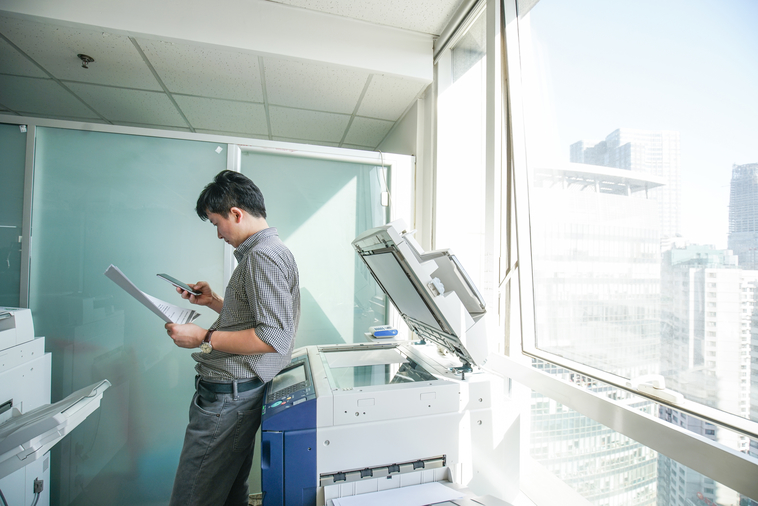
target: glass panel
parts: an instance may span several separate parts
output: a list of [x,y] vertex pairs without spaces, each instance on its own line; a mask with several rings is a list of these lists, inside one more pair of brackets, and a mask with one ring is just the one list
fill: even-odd
[[410,359],[408,363],[398,364],[389,364],[335,368],[330,370],[334,382],[333,387],[340,389],[350,389],[359,387],[380,386],[391,384],[434,381],[434,377]]
[[[692,506],[709,505],[707,500],[716,501],[715,496],[724,501],[715,504],[752,505],[746,497],[690,469],[611,429],[560,404],[546,396],[532,392],[531,401],[531,428],[530,455],[541,463],[595,504],[647,504]],[[672,424],[724,446],[755,457],[758,443],[737,432],[717,426],[694,415],[682,412],[617,387],[541,360],[533,359],[533,366],[581,389],[595,393]],[[677,468],[680,472],[682,491],[677,485]],[[702,495],[699,502],[694,500],[698,493]]]
[[[189,307],[157,273],[166,272],[187,282],[206,280],[220,292],[223,280],[223,242],[216,239],[214,227],[199,220],[193,209],[200,191],[226,164],[226,147],[209,143],[47,128],[37,129],[30,297],[36,333],[46,337],[46,348],[53,354],[52,395],[55,402],[69,393],[106,377],[111,383],[98,410],[53,449],[52,504],[103,505],[165,504],[169,497],[187,422],[187,409],[193,393],[194,365],[190,350],[178,349],[165,334],[162,321],[103,275],[110,263],[119,267],[140,289],[162,300]],[[207,327],[215,320],[213,311],[200,309],[199,325]]]
[[18,125],[0,124],[0,182],[0,306],[11,307],[19,307],[21,244],[25,169],[25,154],[27,134],[21,132]]
[[386,168],[370,165],[248,152],[243,152],[241,170],[260,187],[265,197],[269,225],[278,229],[281,238],[294,254],[300,271],[301,315],[296,346],[338,343],[364,342],[368,327],[387,324],[385,297],[351,245],[356,236],[364,231],[387,223],[388,208],[381,206],[381,192],[387,188]]
[[631,0],[620,2],[543,0],[520,11],[519,29],[530,198],[537,348],[628,378],[653,373],[665,375],[667,385],[693,400],[758,421],[758,396],[749,397],[758,387],[758,315],[755,310],[758,281],[758,143],[758,102],[752,84],[758,75],[752,62],[758,49],[753,20],[758,16],[758,4],[751,2],[699,2],[683,4]]
[[435,247],[451,249],[466,267],[475,285],[482,289],[486,300],[491,300],[490,293],[486,293],[491,284],[484,274],[484,244],[486,116],[486,17],[483,12],[454,46],[444,53],[438,64],[436,195]]

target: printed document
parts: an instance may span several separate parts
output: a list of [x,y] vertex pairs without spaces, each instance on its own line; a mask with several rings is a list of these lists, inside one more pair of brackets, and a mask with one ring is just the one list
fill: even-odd
[[104,274],[138,301],[168,323],[190,323],[201,315],[194,310],[181,308],[174,305],[151,296],[141,291],[115,266],[111,264]]

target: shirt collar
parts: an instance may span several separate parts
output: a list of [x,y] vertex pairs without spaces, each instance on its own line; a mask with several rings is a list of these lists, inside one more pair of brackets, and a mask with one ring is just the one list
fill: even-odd
[[273,227],[269,227],[254,234],[247,238],[234,252],[234,255],[239,263],[251,249],[266,238],[278,235],[277,229]]

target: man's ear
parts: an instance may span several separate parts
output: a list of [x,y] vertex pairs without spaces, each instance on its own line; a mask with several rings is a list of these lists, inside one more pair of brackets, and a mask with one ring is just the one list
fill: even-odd
[[234,219],[234,222],[238,224],[241,223],[243,216],[243,210],[237,207],[233,207],[230,209],[230,213]]

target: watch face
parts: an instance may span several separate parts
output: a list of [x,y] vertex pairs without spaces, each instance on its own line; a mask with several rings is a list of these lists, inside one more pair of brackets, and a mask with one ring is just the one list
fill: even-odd
[[201,351],[204,353],[209,353],[212,351],[212,347],[209,343],[205,342],[203,342],[200,347],[201,347]]

